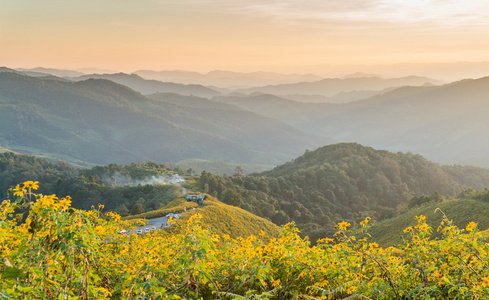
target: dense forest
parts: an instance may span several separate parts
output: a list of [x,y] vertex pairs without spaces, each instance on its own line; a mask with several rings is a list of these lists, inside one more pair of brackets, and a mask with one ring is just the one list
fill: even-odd
[[42,183],[40,192],[44,194],[55,194],[59,196],[71,195],[74,207],[81,209],[88,209],[99,204],[103,204],[106,211],[117,211],[122,215],[135,214],[157,209],[174,199],[180,194],[180,188],[169,184],[165,185],[157,183],[170,179],[176,174],[186,174],[182,171],[170,169],[168,165],[150,162],[146,163],[134,163],[124,166],[117,164],[112,164],[105,166],[98,166],[88,169],[74,169],[64,162],[53,163],[47,160],[25,155],[18,155],[11,152],[0,154],[0,198],[4,199],[8,198],[7,189],[12,187],[21,182],[33,179]]
[[218,176],[203,172],[199,182],[202,189],[229,204],[239,206],[260,216],[267,218],[280,225],[292,221],[296,222],[304,235],[310,236],[312,240],[316,237],[332,234],[335,223],[345,220],[353,223],[358,222],[369,216],[379,220],[392,217],[399,212],[406,209],[411,199],[425,195],[436,197],[436,195],[455,196],[467,188],[483,189],[489,185],[489,170],[473,167],[451,166],[441,166],[425,159],[419,155],[387,152],[349,143],[326,146],[313,151],[308,151],[303,155],[292,161],[277,167],[270,171],[250,176]]
[[127,164],[136,161],[174,162],[192,158],[211,160],[222,160],[241,164],[250,163],[278,164],[297,156],[307,148],[327,144],[331,139],[308,135],[279,120],[259,115],[232,105],[221,105],[204,98],[193,99],[201,102],[199,107],[188,106],[183,99],[181,105],[174,100],[186,97],[172,94],[157,94],[151,99],[123,85],[104,79],[90,79],[74,82],[36,78],[8,72],[0,72],[0,141],[10,149],[17,149],[29,154],[40,154],[87,166],[98,164],[120,163]]
[[63,162],[55,163],[30,156],[8,153],[0,154],[0,196],[5,199],[7,195],[4,191],[20,182],[33,179],[42,183],[41,194],[72,195],[74,208],[88,209],[99,204],[105,205],[105,211],[116,211],[123,216],[132,215],[159,209],[182,194],[180,186],[170,184],[172,178],[179,174],[196,182],[190,189],[207,193],[230,205],[236,206],[280,225],[295,221],[304,236],[310,236],[311,240],[334,234],[334,224],[345,220],[354,224],[368,217],[378,221],[387,219],[428,202],[439,202],[456,196],[469,188],[481,190],[489,186],[489,170],[475,167],[443,166],[430,162],[419,155],[387,152],[351,143],[345,143],[322,147],[313,151],[308,151],[294,160],[266,172],[244,176],[238,171],[233,176],[215,175],[205,171],[195,178],[192,169],[184,171],[161,164],[150,162],[124,165],[113,164],[85,169],[75,169]]

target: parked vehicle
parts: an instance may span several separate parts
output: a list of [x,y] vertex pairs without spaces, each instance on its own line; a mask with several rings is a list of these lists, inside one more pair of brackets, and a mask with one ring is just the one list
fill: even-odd
[[187,194],[185,197],[186,200],[188,201],[192,201],[198,203],[199,206],[202,206],[203,204],[203,202],[206,197],[206,195],[201,193],[196,193],[192,194]]
[[142,229],[141,231],[140,229],[136,231],[136,234],[142,234]]
[[149,228],[145,228],[144,230],[145,232],[149,232],[151,230]]

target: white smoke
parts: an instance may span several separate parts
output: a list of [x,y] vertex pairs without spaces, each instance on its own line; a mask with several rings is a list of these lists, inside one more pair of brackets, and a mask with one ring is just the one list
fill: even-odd
[[134,179],[130,176],[121,174],[119,172],[115,172],[111,174],[105,174],[100,177],[106,185],[115,186],[127,186],[150,185],[158,185],[156,184],[165,185],[181,185],[186,181],[177,174],[170,174],[172,175],[165,174],[161,174],[156,176],[152,176],[141,179]]

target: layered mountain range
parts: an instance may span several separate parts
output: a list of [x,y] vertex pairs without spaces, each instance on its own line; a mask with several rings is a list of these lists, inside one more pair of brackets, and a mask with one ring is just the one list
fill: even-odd
[[[6,108],[2,110],[4,126],[0,137],[0,141],[14,147],[35,153],[35,149],[43,149],[42,153],[57,155],[64,159],[85,161],[90,163],[129,162],[133,156],[140,160],[174,160],[195,159],[218,160],[236,163],[255,163],[276,164],[286,161],[308,149],[336,142],[356,142],[381,149],[418,153],[434,161],[451,164],[455,163],[489,166],[489,144],[484,137],[488,123],[485,113],[489,107],[489,78],[471,79],[445,84],[430,78],[413,76],[386,79],[370,74],[355,74],[341,78],[321,78],[317,76],[294,74],[282,75],[271,73],[237,73],[218,71],[206,74],[182,72],[159,72],[141,71],[136,74],[88,74],[80,76],[76,71],[47,69],[15,70],[3,68],[0,96]],[[281,83],[236,89],[205,86],[197,83],[189,84],[189,79],[198,78],[262,78],[264,83],[271,79]],[[187,79],[186,83],[164,82],[142,77],[159,75],[163,78],[179,74]],[[54,146],[57,150],[45,148],[53,141],[59,141],[69,136],[73,149],[65,144]],[[68,115],[71,123],[60,122]],[[28,123],[35,119],[45,124]],[[38,132],[49,127],[49,131]]]
[[190,158],[198,158],[245,163],[257,162],[275,164],[289,159],[303,152],[306,148],[315,147],[332,142],[326,138],[308,135],[277,119],[262,116],[230,105],[219,107],[204,105],[210,101],[202,98],[203,107],[192,107],[171,103],[161,99],[151,99],[127,87],[105,79],[91,79],[75,82],[37,78],[4,71],[0,76],[0,141],[13,149],[18,148],[28,153],[41,153],[65,159],[98,164],[114,163],[127,163],[135,161],[177,161]]
[[432,160],[444,163],[456,163],[489,166],[489,143],[485,137],[489,122],[486,115],[489,110],[489,77],[477,79],[470,79],[439,86],[428,86],[418,87],[408,86],[395,89],[363,100],[345,104],[315,103],[298,103],[273,95],[261,95],[242,97],[231,96],[215,98],[220,101],[236,105],[263,115],[280,119],[311,134],[327,136],[337,141],[351,141],[393,151],[409,151],[421,154]]

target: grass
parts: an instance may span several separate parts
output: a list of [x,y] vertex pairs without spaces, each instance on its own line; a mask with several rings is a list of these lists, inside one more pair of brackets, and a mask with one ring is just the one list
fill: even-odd
[[151,211],[136,215],[127,216],[121,219],[127,220],[140,219],[149,219],[163,217],[170,213],[181,213],[185,211],[193,208],[197,206],[197,203],[193,202],[187,202],[182,196],[172,201],[165,206],[157,210]]
[[472,221],[478,224],[478,229],[487,233],[485,233],[489,238],[489,218],[486,217],[489,215],[489,203],[477,200],[467,199],[453,199],[441,203],[427,204],[417,208],[410,210],[403,214],[393,218],[376,223],[368,232],[373,236],[369,239],[376,242],[383,247],[395,246],[401,243],[400,236],[402,236],[404,228],[418,224],[414,217],[421,215],[426,216],[427,224],[433,229],[432,236],[434,238],[442,236],[436,230],[440,224],[444,213],[449,220],[453,220],[454,225],[462,229],[466,227],[468,223]]
[[279,227],[271,222],[248,212],[240,208],[225,204],[214,198],[209,196],[204,202],[204,207],[189,211],[182,215],[182,219],[183,221],[198,213],[203,216],[203,223],[215,230],[220,235],[226,234],[233,238],[242,237],[247,237],[251,235],[259,236],[261,230],[265,233],[264,237],[277,237],[279,234]]
[[197,207],[197,204],[193,202],[188,202],[181,196],[161,209],[137,215],[129,216],[122,219],[129,220],[138,220],[162,217],[170,213],[178,213],[182,215],[181,219],[176,220],[177,224],[182,224],[192,216],[196,214],[201,214],[203,218],[203,224],[214,230],[218,235],[228,235],[232,238],[245,237],[252,235],[259,236],[262,230],[264,234],[262,236],[265,241],[273,237],[278,237],[279,233],[279,227],[271,222],[267,220],[252,214],[240,208],[228,205],[223,203],[211,196],[207,195],[206,199],[202,207]]

